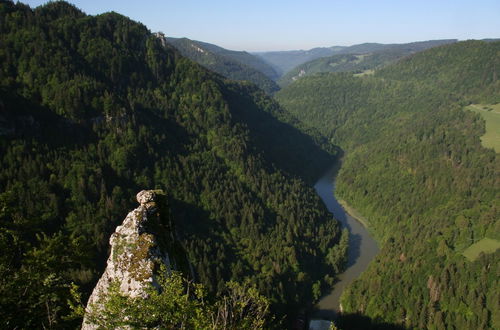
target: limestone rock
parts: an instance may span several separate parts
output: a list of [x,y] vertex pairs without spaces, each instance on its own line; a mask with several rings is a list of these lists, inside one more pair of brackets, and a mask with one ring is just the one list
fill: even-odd
[[[106,295],[112,282],[118,282],[121,292],[132,297],[146,297],[146,289],[155,283],[155,277],[154,270],[158,264],[164,264],[170,270],[168,254],[160,249],[154,234],[148,231],[148,222],[158,219],[156,204],[158,191],[144,190],[137,194],[137,200],[141,205],[129,213],[121,225],[117,227],[110,239],[111,251],[105,271],[93,291],[88,301],[86,311],[100,307],[100,302]],[[92,324],[85,318],[81,329],[97,329],[96,325]]]
[[152,202],[154,202],[156,198],[156,194],[155,191],[151,190],[143,190],[137,194],[136,197],[137,201],[142,205]]

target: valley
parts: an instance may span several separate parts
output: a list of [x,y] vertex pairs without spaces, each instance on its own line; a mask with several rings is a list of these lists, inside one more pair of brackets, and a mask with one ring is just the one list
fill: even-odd
[[0,287],[0,318],[7,324],[23,328],[35,328],[52,324],[71,328],[82,322],[80,317],[66,318],[70,313],[71,282],[77,285],[84,300],[88,298],[103,270],[107,257],[109,237],[134,203],[133,196],[144,188],[161,189],[167,194],[170,221],[175,224],[176,232],[162,232],[167,237],[175,236],[191,265],[192,275],[214,297],[223,293],[229,281],[244,281],[268,299],[274,315],[285,318],[295,315],[298,309],[312,300],[312,286],[327,288],[341,266],[342,257],[327,263],[326,257],[338,245],[341,235],[339,227],[311,188],[316,174],[323,171],[334,161],[336,150],[327,146],[321,149],[322,137],[311,130],[307,135],[291,125],[301,125],[255,85],[227,80],[184,57],[171,47],[166,47],[142,25],[116,13],[88,16],[67,2],[56,2],[34,9],[10,2],[1,2],[1,81],[0,196],[1,221],[0,242],[3,251],[0,267],[3,283]]
[[[250,329],[306,329],[306,320],[334,320],[338,329],[500,329],[500,203],[500,148],[500,43],[499,39],[471,40],[444,39],[402,43],[370,43],[312,48],[308,50],[255,52],[235,51],[210,43],[151,31],[147,26],[115,11],[92,15],[65,1],[50,2],[34,8],[19,2],[0,0],[0,267],[0,319],[5,329],[47,328],[54,329],[79,328],[86,316],[104,327]],[[85,306],[96,286],[112,288],[98,298],[111,301],[106,310],[88,311]]]
[[[348,73],[321,74],[299,79],[276,94],[276,98],[282,106],[306,124],[316,128],[331,141],[336,141],[347,152],[336,180],[336,196],[351,205],[369,219],[370,227],[381,249],[374,262],[344,293],[341,300],[344,312],[365,315],[372,319],[411,328],[440,327],[449,323],[459,328],[482,327],[498,327],[497,298],[500,293],[497,289],[498,279],[489,269],[500,251],[482,239],[499,239],[498,176],[500,166],[496,152],[481,145],[485,122],[478,116],[462,108],[468,104],[497,104],[500,84],[496,78],[499,43],[469,41],[434,48],[408,57],[366,76],[354,77]],[[471,264],[461,253],[474,243],[473,251],[485,251]],[[468,77],[467,84],[462,83],[464,75]]]

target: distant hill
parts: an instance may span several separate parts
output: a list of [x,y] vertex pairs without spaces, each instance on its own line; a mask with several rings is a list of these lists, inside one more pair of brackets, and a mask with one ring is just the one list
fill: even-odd
[[[214,53],[234,59],[263,73],[267,76],[272,79],[277,79],[278,75],[274,68],[268,64],[260,58],[245,51],[238,51],[230,50],[220,47],[216,45],[200,41],[196,41],[197,44],[202,46],[206,49]],[[168,38],[171,40],[174,38]]]
[[[359,313],[369,318],[410,329],[500,329],[500,310],[498,306],[500,291],[498,273],[500,250],[495,251],[500,239],[500,216],[498,204],[500,159],[490,145],[484,146],[480,138],[488,131],[487,123],[477,114],[463,109],[467,104],[487,105],[491,112],[500,102],[500,42],[466,41],[432,48],[406,57],[377,71],[373,75],[355,76],[351,73],[320,73],[302,78],[279,91],[274,97],[304,124],[316,128],[328,139],[344,150],[342,167],[336,180],[336,196],[346,202],[369,220],[369,226],[381,245],[380,253],[360,278],[344,291],[341,301],[344,315]],[[339,328],[353,329],[339,322]]]
[[444,44],[452,43],[458,41],[455,39],[446,39],[444,40],[435,40],[409,43],[405,44],[392,44],[366,43],[350,46],[349,47],[337,46],[318,48],[314,48],[310,50],[303,50],[283,51],[256,53],[254,54],[260,57],[272,66],[283,75],[297,66],[302,64],[322,57],[326,57],[339,54],[363,54],[389,50],[400,51],[406,51],[409,53],[417,52],[429,48]]
[[434,47],[446,44],[454,43],[458,41],[457,39],[443,39],[439,40],[420,41],[411,43],[395,44],[367,43],[355,45],[341,49],[338,53],[343,54],[369,53],[382,51],[389,50],[394,50],[412,52],[416,52],[420,51]]
[[277,84],[272,80],[278,78],[277,72],[268,64],[261,59],[244,51],[238,51],[228,50],[215,45],[203,42],[191,40],[186,38],[165,38],[166,42],[174,47],[183,55],[211,70],[222,75],[227,78],[235,80],[246,81],[250,81],[268,93],[273,93],[279,89]]
[[344,48],[338,51],[338,54],[332,56],[319,58],[300,65],[291,70],[282,77],[279,81],[280,86],[283,87],[302,77],[321,72],[347,72],[351,71],[359,74],[370,73],[374,69],[383,67],[400,59],[411,54],[440,45],[456,42],[458,40],[452,39],[446,40],[438,40],[418,42],[403,44],[389,44],[367,43]]
[[281,76],[300,64],[322,57],[331,56],[346,47],[335,46],[331,47],[321,47],[308,50],[277,51],[253,53],[272,66],[279,74]]

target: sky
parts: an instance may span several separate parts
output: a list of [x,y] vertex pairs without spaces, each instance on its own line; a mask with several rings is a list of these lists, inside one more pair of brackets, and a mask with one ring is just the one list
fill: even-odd
[[[69,1],[88,14],[95,15],[110,11],[114,11],[129,17],[144,24],[153,32],[160,31],[171,37],[183,37],[215,44],[228,49],[252,51],[261,51],[305,49],[338,45],[347,46],[367,42],[390,43],[403,43],[436,39],[457,39],[461,40],[491,38],[500,38],[500,0],[324,0],[176,0],[71,0]],[[44,4],[47,0],[23,0],[22,2],[34,7]]]

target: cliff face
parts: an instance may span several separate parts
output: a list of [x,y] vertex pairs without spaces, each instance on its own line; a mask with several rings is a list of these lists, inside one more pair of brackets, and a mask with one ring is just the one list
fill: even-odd
[[[165,197],[161,191],[143,190],[136,195],[140,206],[128,214],[122,224],[116,228],[110,239],[111,251],[105,271],[93,291],[87,303],[86,312],[100,308],[101,300],[107,296],[111,283],[118,282],[120,292],[133,297],[146,296],[146,288],[155,285],[155,271],[162,264],[171,269],[170,260],[165,248],[159,244],[154,228],[158,229],[161,225],[160,220],[159,199]],[[82,329],[97,329],[96,325],[92,324],[86,317],[83,322]]]

